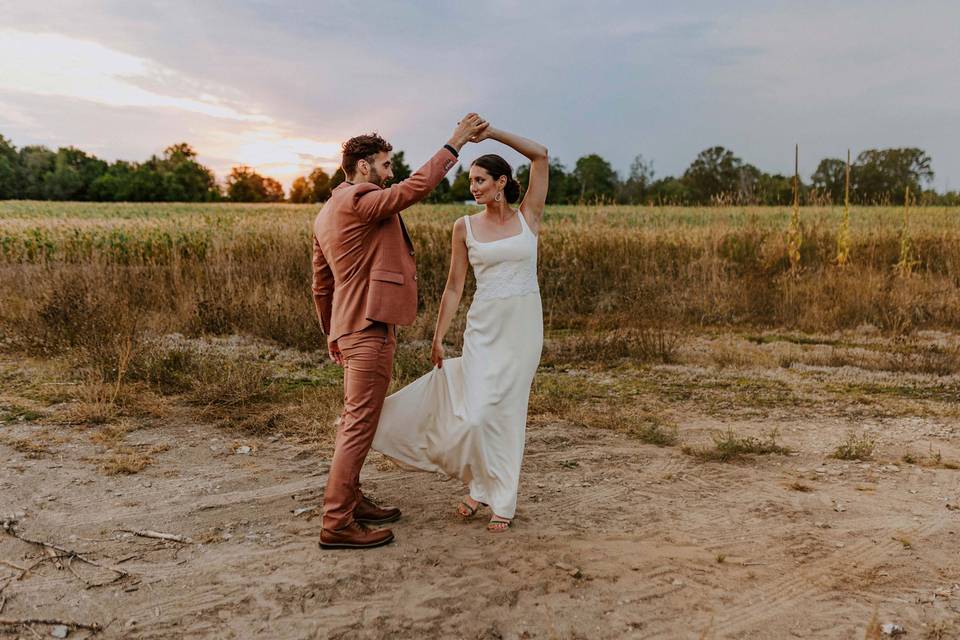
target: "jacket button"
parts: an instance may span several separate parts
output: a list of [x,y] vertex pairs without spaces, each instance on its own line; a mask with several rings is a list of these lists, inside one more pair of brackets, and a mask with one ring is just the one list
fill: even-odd
[[419,280],[418,279],[418,277],[415,273],[414,278],[415,281]]
[[409,253],[410,256],[413,256],[415,252],[411,250]]

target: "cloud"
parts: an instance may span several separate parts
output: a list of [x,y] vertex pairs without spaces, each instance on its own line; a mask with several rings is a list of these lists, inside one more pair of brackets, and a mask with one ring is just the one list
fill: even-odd
[[[326,147],[358,133],[378,130],[415,164],[442,144],[462,113],[475,109],[498,125],[542,141],[569,166],[586,153],[600,153],[623,172],[637,152],[655,160],[659,173],[680,174],[701,149],[720,143],[765,170],[791,172],[793,143],[800,142],[802,169],[808,174],[820,158],[871,147],[913,145],[930,151],[939,177],[960,180],[960,156],[950,141],[960,128],[960,112],[953,108],[960,94],[951,66],[960,55],[953,27],[960,19],[960,6],[935,0],[912,3],[813,0],[801,5],[744,0],[721,3],[698,1],[670,5],[609,0],[588,5],[567,0],[496,1],[479,6],[426,0],[414,3],[325,1],[275,3],[238,0],[230,4],[66,0],[56,3],[7,3],[4,25],[20,32],[53,34],[93,44],[134,60],[131,74],[120,68],[109,79],[129,102],[163,99],[168,105],[129,106],[162,119],[163,128],[176,129],[172,114],[182,117],[179,136],[225,166],[257,149],[274,166],[272,143],[288,154],[287,170],[337,155]],[[26,93],[7,89],[0,98],[20,116],[0,115],[0,124],[15,141],[27,129]],[[53,110],[43,123],[52,139],[81,126]],[[128,138],[142,138],[142,146],[162,144],[144,116],[136,118],[145,128],[125,130]],[[465,161],[482,152],[501,152],[515,164],[523,158],[492,142],[465,149]]]
[[148,60],[116,51],[100,44],[57,34],[33,34],[3,28],[0,32],[0,89],[40,95],[74,97],[114,107],[132,107],[169,108],[227,119],[258,123],[269,123],[271,119],[262,115],[243,112],[222,102],[208,91],[193,97],[186,97],[183,90],[180,95],[152,90],[148,86],[161,87],[184,83],[179,74]]

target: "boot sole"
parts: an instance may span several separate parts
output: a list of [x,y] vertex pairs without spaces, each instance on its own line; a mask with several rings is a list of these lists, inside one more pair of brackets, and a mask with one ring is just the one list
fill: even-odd
[[369,519],[355,518],[355,521],[359,523],[371,525],[378,525],[390,523],[399,520],[402,514],[398,513],[397,515],[383,519],[377,520]]
[[386,545],[394,541],[394,535],[384,540],[367,544],[343,543],[330,543],[318,542],[321,549],[338,549],[342,548],[347,549],[360,549],[373,548]]

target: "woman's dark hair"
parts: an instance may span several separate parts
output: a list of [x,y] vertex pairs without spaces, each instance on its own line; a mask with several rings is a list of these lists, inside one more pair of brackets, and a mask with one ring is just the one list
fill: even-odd
[[514,203],[519,200],[520,192],[520,184],[512,177],[512,169],[508,162],[500,156],[495,154],[486,154],[474,160],[472,164],[480,167],[486,170],[494,180],[498,180],[502,176],[507,176],[507,181],[504,190],[504,197],[508,203]]

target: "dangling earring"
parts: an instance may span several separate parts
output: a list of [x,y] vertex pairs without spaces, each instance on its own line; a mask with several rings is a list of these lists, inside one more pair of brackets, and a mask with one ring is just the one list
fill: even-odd
[[497,192],[495,199],[496,202],[500,202],[502,199],[502,192]]

